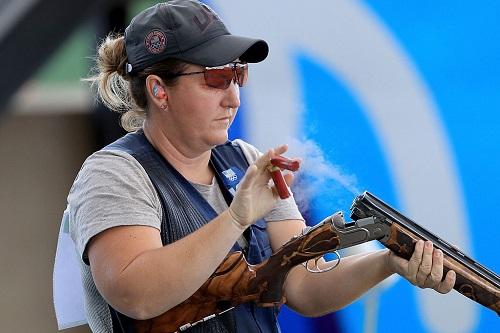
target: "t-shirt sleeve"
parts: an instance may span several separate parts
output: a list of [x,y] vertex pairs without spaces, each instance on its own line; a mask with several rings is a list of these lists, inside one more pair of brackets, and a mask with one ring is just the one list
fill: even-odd
[[146,172],[137,160],[126,152],[101,150],[91,155],[84,163],[68,195],[70,233],[79,254],[84,262],[88,263],[86,248],[91,238],[101,232],[112,227],[128,225],[137,225],[150,226],[160,230],[161,226],[161,205],[156,191]]
[[[269,222],[287,220],[293,219],[304,220],[299,210],[295,201],[292,192],[292,194],[289,198],[282,200],[277,200],[277,201],[274,207],[264,218],[265,222]],[[246,142],[239,139],[232,141],[241,148],[249,164],[251,164],[263,154],[257,149],[257,148]]]

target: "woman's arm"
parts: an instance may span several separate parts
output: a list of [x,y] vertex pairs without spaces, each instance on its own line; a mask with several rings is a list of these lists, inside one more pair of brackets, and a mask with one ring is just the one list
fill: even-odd
[[162,246],[159,230],[144,226],[122,226],[108,229],[94,237],[88,245],[88,255],[92,273],[96,286],[107,302],[117,310],[135,319],[147,319],[161,314],[188,298],[192,294],[206,281],[224,258],[243,231],[231,217],[227,210],[212,221],[193,233],[167,246]]

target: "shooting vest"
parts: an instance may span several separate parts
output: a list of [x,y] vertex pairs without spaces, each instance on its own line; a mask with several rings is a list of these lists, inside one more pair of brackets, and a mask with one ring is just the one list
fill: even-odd
[[[193,186],[158,153],[146,138],[142,130],[126,135],[105,148],[109,150],[118,150],[123,151],[131,155],[143,166],[157,191],[162,205],[163,215],[161,226],[161,237],[163,245],[172,243],[188,235],[215,218],[217,214],[209,204]],[[272,308],[263,308],[247,303],[205,322],[188,329],[187,332],[216,332],[261,333],[280,332],[277,320],[278,309]],[[222,145],[215,147],[212,151],[210,162],[215,172],[215,176],[228,205],[230,204],[237,185],[243,176],[249,165],[243,153],[239,147],[229,141]],[[259,220],[244,232],[249,245],[244,253],[247,260],[250,264],[257,264],[268,258],[272,252],[266,230],[266,224],[265,220]],[[110,307],[113,324],[113,333],[133,333],[132,320]],[[242,250],[236,242],[231,251]]]

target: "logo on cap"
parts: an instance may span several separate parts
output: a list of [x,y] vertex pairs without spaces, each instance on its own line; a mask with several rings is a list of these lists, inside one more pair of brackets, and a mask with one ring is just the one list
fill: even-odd
[[145,46],[146,48],[150,53],[157,54],[161,53],[166,47],[167,40],[166,36],[162,31],[158,30],[154,30],[150,32],[149,32],[145,38]]

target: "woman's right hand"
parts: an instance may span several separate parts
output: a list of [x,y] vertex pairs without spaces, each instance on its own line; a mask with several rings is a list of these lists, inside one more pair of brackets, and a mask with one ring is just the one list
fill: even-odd
[[[249,166],[244,177],[238,185],[234,198],[228,210],[235,223],[243,230],[268,213],[273,207],[278,197],[277,191],[270,181],[271,175],[267,168],[270,166],[270,161],[274,156],[284,154],[288,148],[286,145],[282,145],[268,151],[255,161],[255,163]],[[285,180],[289,186],[293,178],[292,173],[285,175]]]

